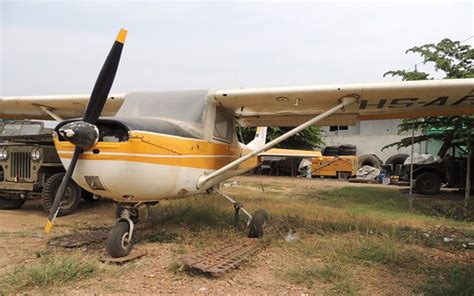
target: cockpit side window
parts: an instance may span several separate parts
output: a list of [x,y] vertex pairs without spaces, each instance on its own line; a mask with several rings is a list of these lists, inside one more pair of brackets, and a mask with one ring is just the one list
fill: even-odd
[[224,112],[221,108],[217,108],[214,129],[214,138],[223,141],[230,143],[232,140],[233,134],[234,122],[232,116]]

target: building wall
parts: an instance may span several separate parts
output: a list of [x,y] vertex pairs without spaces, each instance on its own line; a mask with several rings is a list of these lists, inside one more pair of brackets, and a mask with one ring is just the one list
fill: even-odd
[[[331,127],[322,127],[323,133],[323,139],[327,146],[335,146],[345,144],[357,145],[357,155],[368,154],[374,154],[384,161],[389,157],[398,153],[405,153],[410,154],[411,147],[402,148],[397,150],[395,146],[382,151],[382,148],[387,145],[398,141],[403,138],[412,136],[410,132],[398,135],[398,126],[401,120],[379,120],[375,121],[360,121],[354,126],[350,126],[345,130],[330,131]],[[436,154],[439,144],[437,143],[425,143],[415,144],[414,153],[432,153]]]

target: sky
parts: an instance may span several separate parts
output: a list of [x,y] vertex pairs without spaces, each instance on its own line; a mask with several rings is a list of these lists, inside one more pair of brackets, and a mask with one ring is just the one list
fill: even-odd
[[[408,2],[390,3],[368,2],[213,2],[197,1],[192,2],[56,1],[0,1],[1,32],[0,37],[0,96],[75,94],[90,93],[101,67],[120,28],[125,28],[129,31],[112,93],[153,90],[212,89],[226,88],[307,85],[391,81],[395,78],[383,78],[383,74],[389,70],[409,68],[421,61],[420,55],[404,53],[410,47],[439,41],[446,37],[455,40],[463,40],[474,35],[474,2]],[[474,37],[465,43],[473,45]]]

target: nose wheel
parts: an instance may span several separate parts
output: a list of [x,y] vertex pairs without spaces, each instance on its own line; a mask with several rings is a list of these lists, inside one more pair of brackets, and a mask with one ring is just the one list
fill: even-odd
[[119,204],[116,210],[116,217],[117,219],[115,224],[110,231],[108,236],[107,243],[107,250],[109,255],[114,258],[118,258],[126,256],[130,253],[133,248],[133,236],[135,225],[138,221],[138,208],[131,206],[127,205]]
[[118,221],[110,231],[108,236],[107,243],[107,249],[108,253],[111,257],[118,258],[126,256],[129,254],[133,247],[132,233],[129,232],[131,228],[128,222],[124,221]]

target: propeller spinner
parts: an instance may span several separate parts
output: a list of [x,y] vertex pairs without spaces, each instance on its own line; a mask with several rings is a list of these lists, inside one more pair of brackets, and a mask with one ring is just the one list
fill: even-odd
[[98,129],[95,125],[102,111],[111,88],[118,68],[123,47],[127,34],[127,30],[121,29],[107,57],[96,81],[85,112],[82,121],[77,121],[69,123],[63,126],[59,131],[61,135],[70,142],[75,145],[74,153],[65,175],[56,194],[53,204],[49,214],[47,223],[45,227],[45,233],[50,233],[60,208],[62,198],[73,173],[79,157],[83,150],[89,149],[95,145],[99,138],[99,133]]

